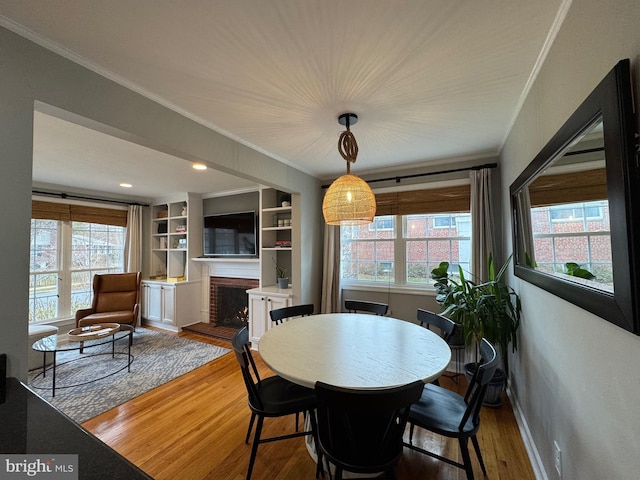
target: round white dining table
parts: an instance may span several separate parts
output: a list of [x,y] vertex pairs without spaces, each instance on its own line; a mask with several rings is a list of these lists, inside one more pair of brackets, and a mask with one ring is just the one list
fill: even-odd
[[394,318],[362,314],[339,313],[306,316],[292,319],[268,330],[260,339],[258,349],[263,360],[275,373],[297,384],[313,388],[316,381],[351,389],[380,389],[405,385],[420,379],[426,383],[438,378],[446,368],[451,358],[451,351],[447,343],[437,334],[416,324]]

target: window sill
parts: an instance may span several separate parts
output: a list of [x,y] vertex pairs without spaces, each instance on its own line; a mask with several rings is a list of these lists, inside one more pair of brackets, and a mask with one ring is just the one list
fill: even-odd
[[29,325],[48,325],[57,326],[61,331],[68,327],[75,328],[75,317],[70,317],[68,318],[62,318],[45,321],[30,322]]
[[387,284],[382,285],[378,284],[346,283],[341,283],[341,289],[344,290],[358,291],[377,292],[388,293],[386,292],[409,295],[426,295],[435,297],[437,294],[434,288],[430,287],[424,287],[420,288],[412,286],[391,285]]

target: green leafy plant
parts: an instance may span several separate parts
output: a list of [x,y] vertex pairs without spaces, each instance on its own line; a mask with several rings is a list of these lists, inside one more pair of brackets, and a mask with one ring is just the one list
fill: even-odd
[[435,287],[437,292],[436,301],[444,307],[443,314],[455,322],[462,328],[465,342],[468,346],[474,338],[478,343],[483,337],[496,345],[502,353],[505,370],[508,376],[508,358],[505,354],[510,343],[514,353],[517,349],[517,331],[520,325],[521,309],[520,298],[514,290],[503,282],[503,277],[511,257],[505,263],[496,274],[492,257],[490,254],[488,261],[488,282],[476,283],[466,277],[462,268],[458,266],[458,279],[448,273],[449,266],[448,262],[442,262],[437,268],[432,270],[431,275],[436,282]]
[[277,278],[287,278],[287,272],[286,268],[279,266],[275,259],[276,258],[271,257],[275,265]]
[[568,275],[586,279],[591,280],[595,279],[597,277],[589,271],[578,264],[574,262],[566,262],[565,265],[565,273]]

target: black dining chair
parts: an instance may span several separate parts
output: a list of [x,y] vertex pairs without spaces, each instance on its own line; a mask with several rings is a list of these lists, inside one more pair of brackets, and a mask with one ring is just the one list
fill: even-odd
[[[342,480],[343,471],[365,474],[384,472],[391,478],[395,478],[395,467],[402,453],[403,447],[403,433],[405,428],[410,405],[419,399],[424,385],[421,380],[401,387],[377,390],[356,390],[330,385],[320,382],[316,383],[318,427],[318,452],[331,464],[335,467],[335,480]],[[331,465],[328,465],[329,475],[331,479]]]
[[345,300],[345,309],[350,313],[354,313],[363,312],[372,313],[379,316],[385,316],[388,310],[388,305],[383,303],[373,302],[369,301],[351,300]]
[[[248,405],[251,411],[251,416],[246,436],[244,443],[248,442],[255,419],[257,419],[246,479],[250,480],[259,444],[312,434],[317,445],[318,441],[316,419],[314,412],[317,404],[316,395],[314,390],[293,383],[277,375],[262,379],[259,375],[256,365],[248,345],[249,339],[247,327],[242,327],[232,339],[232,346],[237,360],[240,366],[248,395]],[[274,417],[280,417],[299,414],[301,412],[309,413],[311,431],[297,432],[273,437],[261,438],[263,423],[265,418]],[[317,459],[321,460],[320,453]]]
[[[456,324],[450,319],[436,313],[421,309],[417,309],[417,319],[420,323],[420,325],[431,330],[431,326],[438,329],[443,339],[447,343],[456,330]],[[434,379],[432,383],[436,385],[440,385],[438,379]]]
[[298,305],[290,306],[272,310],[269,312],[271,320],[276,324],[274,325],[279,325],[285,319],[296,317],[312,315],[314,311],[314,304],[304,304],[302,305]]
[[[408,420],[410,427],[409,442],[404,444],[408,448],[430,456],[465,470],[468,480],[473,480],[474,476],[467,441],[471,439],[483,473],[487,475],[476,434],[480,426],[480,412],[489,382],[492,378],[498,367],[500,361],[498,353],[492,344],[483,338],[479,346],[481,361],[470,382],[464,397],[452,391],[433,384],[425,385],[420,399],[411,407]],[[416,426],[446,437],[458,439],[463,463],[458,462],[421,448],[413,444],[413,433]]]
[[430,329],[432,326],[437,328],[440,332],[443,339],[448,342],[451,337],[454,333],[456,329],[456,324],[450,319],[438,314],[422,309],[417,309],[417,319],[420,323],[420,325]]

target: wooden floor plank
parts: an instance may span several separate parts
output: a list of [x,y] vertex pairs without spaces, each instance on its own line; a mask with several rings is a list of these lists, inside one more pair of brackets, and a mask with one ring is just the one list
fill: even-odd
[[[82,424],[83,426],[114,448],[157,480],[241,480],[246,477],[250,448],[244,441],[250,413],[246,401],[246,391],[235,357],[230,353]],[[509,401],[503,393],[503,405],[497,408],[482,408],[479,440],[489,480],[535,480]],[[315,479],[315,465],[305,448],[302,437],[260,445],[253,474],[253,480],[282,479]],[[466,480],[462,470],[413,451],[406,449],[396,471],[399,480],[420,478],[456,480]],[[456,442],[416,429],[413,442],[457,460],[461,457]],[[275,435],[293,431],[293,418],[266,419],[264,435]],[[230,342],[191,333],[180,333],[186,338],[230,348]],[[442,377],[441,386],[462,392],[467,384],[460,376],[459,384]],[[475,478],[483,478],[479,463],[472,452]],[[272,375],[256,353],[256,359],[262,375]]]

